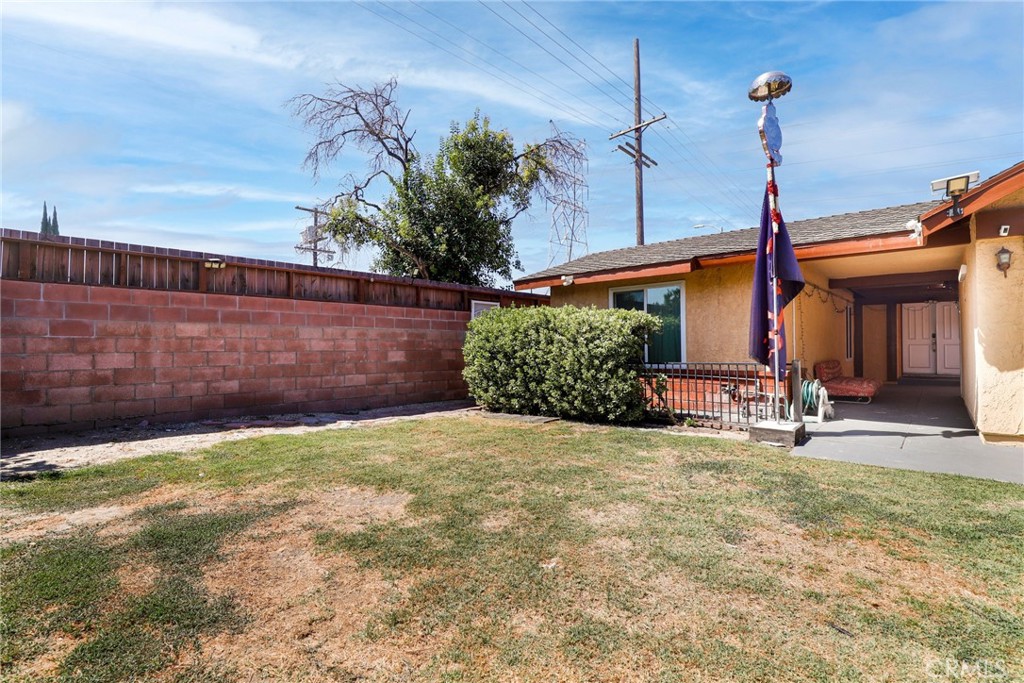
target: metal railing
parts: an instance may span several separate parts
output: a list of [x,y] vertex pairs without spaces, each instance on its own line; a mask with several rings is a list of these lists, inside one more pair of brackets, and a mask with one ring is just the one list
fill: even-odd
[[[719,428],[746,429],[758,421],[777,419],[774,397],[775,381],[763,365],[751,362],[731,363],[688,363],[663,366],[645,366],[640,374],[649,411],[655,414],[671,415],[678,419],[689,419],[698,425]],[[790,382],[784,380],[778,385],[784,416],[791,398],[789,391]],[[793,368],[791,363],[787,368],[787,376]]]

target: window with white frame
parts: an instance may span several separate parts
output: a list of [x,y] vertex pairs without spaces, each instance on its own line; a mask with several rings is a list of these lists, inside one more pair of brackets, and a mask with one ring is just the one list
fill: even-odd
[[651,335],[645,351],[645,361],[649,364],[667,364],[684,362],[686,358],[685,347],[685,308],[684,283],[678,282],[639,287],[619,288],[609,290],[609,307],[614,308],[644,311],[662,320],[662,330]]
[[471,318],[474,319],[492,309],[500,307],[500,303],[496,301],[481,301],[473,300],[471,303]]

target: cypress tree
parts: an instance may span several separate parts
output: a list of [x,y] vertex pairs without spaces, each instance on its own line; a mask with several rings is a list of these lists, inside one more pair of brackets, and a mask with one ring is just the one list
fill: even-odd
[[50,232],[50,228],[51,226],[47,206],[45,200],[44,202],[43,211],[40,230],[40,235],[48,235]]
[[57,214],[56,206],[53,206],[52,219],[50,223],[50,234],[54,236],[59,236],[59,228]]

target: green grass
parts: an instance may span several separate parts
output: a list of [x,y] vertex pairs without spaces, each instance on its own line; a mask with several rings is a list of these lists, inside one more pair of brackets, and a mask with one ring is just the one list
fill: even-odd
[[[33,511],[125,502],[156,486],[173,483],[185,492],[180,500],[140,512],[141,530],[115,542],[80,533],[7,549],[3,615],[11,615],[4,661],[18,667],[47,643],[46,634],[62,628],[82,641],[61,661],[58,676],[110,681],[157,675],[185,680],[230,680],[246,662],[203,661],[197,644],[207,634],[240,632],[254,627],[252,615],[231,595],[209,595],[200,582],[204,568],[221,558],[225,542],[261,520],[287,520],[292,507],[336,486],[410,493],[405,516],[352,527],[348,520],[326,517],[291,533],[307,534],[324,558],[347,558],[358,570],[398,588],[382,593],[351,640],[350,648],[397,647],[412,641],[427,649],[410,674],[417,680],[600,680],[929,681],[928,662],[999,663],[1009,676],[1024,677],[1024,489],[1010,484],[802,459],[744,443],[666,435],[655,431],[553,424],[526,427],[481,419],[442,419],[227,443],[194,456],[146,458],[44,480],[2,484],[4,506]],[[269,486],[278,505],[240,503],[227,510],[197,513],[190,508],[188,491],[244,493]],[[161,575],[148,593],[131,598],[118,595],[114,571],[138,563],[157,566]],[[53,565],[70,563],[85,567],[69,583]],[[356,680],[362,672],[340,668],[335,675]],[[309,591],[330,592],[330,578]],[[198,661],[180,666],[185,652]]]
[[[46,637],[59,631],[80,641],[61,662],[57,679],[104,682],[137,680],[154,674],[175,661],[181,650],[197,647],[200,635],[242,629],[247,617],[230,595],[210,596],[199,581],[201,567],[216,557],[222,543],[255,521],[283,511],[283,506],[268,506],[225,514],[212,513],[180,514],[187,506],[173,504],[146,509],[137,516],[149,522],[128,540],[106,543],[90,534],[48,538],[39,544],[12,546],[5,549],[5,571],[10,577],[2,589],[3,642],[0,661],[5,669],[41,653]],[[157,564],[162,570],[152,589],[141,596],[121,595],[114,572],[120,562]],[[217,676],[192,668],[184,680],[213,680]]]

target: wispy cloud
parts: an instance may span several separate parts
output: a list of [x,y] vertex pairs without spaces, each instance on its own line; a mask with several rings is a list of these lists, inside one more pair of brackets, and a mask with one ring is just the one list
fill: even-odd
[[182,182],[162,184],[138,184],[130,188],[134,193],[238,199],[259,202],[301,202],[305,198],[299,193],[291,193],[268,189],[229,184],[198,182]]
[[187,53],[203,57],[250,62],[267,66],[289,68],[298,65],[298,56],[269,43],[261,32],[250,26],[230,21],[204,9],[188,6],[144,2],[88,3],[8,2],[3,5],[4,21],[18,20],[65,27],[74,31],[94,34],[107,40],[110,49],[121,49],[125,43],[179,53]]

